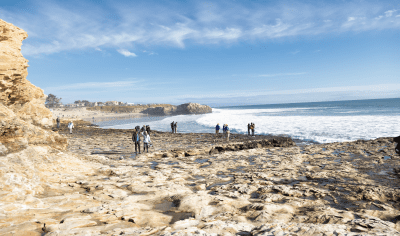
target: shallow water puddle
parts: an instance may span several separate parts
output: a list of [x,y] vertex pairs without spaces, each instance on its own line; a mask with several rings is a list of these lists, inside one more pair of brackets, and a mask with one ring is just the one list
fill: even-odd
[[208,161],[210,159],[196,159],[195,162],[202,164]]
[[150,167],[151,169],[155,169],[155,168],[159,163],[155,161],[150,162],[152,163]]
[[233,172],[239,172],[244,173],[246,172],[242,169],[246,168],[243,166],[238,166],[236,169],[230,168],[227,170]]
[[216,182],[206,188],[208,190],[209,190],[214,187],[216,186],[220,186],[229,184],[233,182],[233,180],[229,180],[229,181],[220,182]]
[[205,179],[205,177],[200,175],[194,175],[193,177],[197,179]]

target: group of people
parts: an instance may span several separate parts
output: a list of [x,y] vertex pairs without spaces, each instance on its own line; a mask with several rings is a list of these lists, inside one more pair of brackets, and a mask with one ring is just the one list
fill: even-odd
[[148,153],[148,149],[151,145],[150,134],[151,133],[150,126],[148,125],[143,125],[143,127],[141,129],[140,126],[136,126],[133,132],[132,139],[132,140],[135,144],[135,153],[137,154],[139,150],[139,154],[141,154],[140,147],[140,134],[142,134],[143,138],[143,152],[147,151]]
[[[254,123],[250,123],[247,125],[248,129],[248,134],[249,136],[251,131],[251,135],[254,136],[255,130],[255,125]],[[223,127],[223,134],[225,134],[227,138],[228,142],[229,140],[229,135],[230,133],[229,128],[227,124],[224,124]],[[218,123],[215,128],[216,135],[217,134],[219,134],[220,127],[219,123]]]
[[[223,133],[226,134],[229,130],[229,128],[227,124],[224,124],[223,127]],[[220,127],[219,122],[216,126],[216,134],[219,134]]]
[[172,133],[177,133],[177,122],[172,121],[171,126]]
[[[72,131],[74,127],[74,125],[72,121],[70,121],[67,126],[70,131],[70,134],[72,134]],[[57,129],[61,128],[60,127],[60,120],[59,115],[56,120],[57,125]]]
[[247,128],[248,126],[248,135],[250,135],[250,131],[251,131],[251,135],[254,136],[254,134],[255,124],[253,123],[248,123]]
[[[223,134],[227,135],[226,136],[228,142],[229,140],[230,131],[228,125],[229,124],[224,124],[223,127]],[[218,122],[218,124],[216,126],[216,134],[219,134],[220,127]]]

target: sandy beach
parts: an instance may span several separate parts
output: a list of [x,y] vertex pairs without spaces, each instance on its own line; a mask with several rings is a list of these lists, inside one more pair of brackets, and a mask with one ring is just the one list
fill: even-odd
[[84,120],[92,122],[98,122],[113,119],[113,120],[120,119],[125,119],[145,117],[149,115],[138,113],[116,113],[96,111],[87,110],[85,106],[80,108],[56,108],[50,109],[53,114],[53,119],[56,119],[58,117],[62,120],[74,121],[77,120]]

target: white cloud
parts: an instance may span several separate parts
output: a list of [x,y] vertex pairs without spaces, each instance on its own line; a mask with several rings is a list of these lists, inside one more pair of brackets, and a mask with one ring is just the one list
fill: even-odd
[[396,15],[396,17],[400,17],[400,15]]
[[134,57],[138,56],[136,54],[124,49],[118,49],[117,51],[121,54],[125,56],[126,57]]
[[348,20],[346,21],[350,21],[348,22],[356,20],[358,18],[354,17],[348,17]]
[[[138,5],[129,3],[123,5],[118,2],[108,3],[104,0],[102,5],[85,2],[76,2],[48,0],[44,2],[38,1],[32,1],[35,11],[31,11],[21,14],[10,7],[0,7],[0,13],[3,19],[27,31],[30,37],[22,45],[22,54],[27,55],[49,54],[64,51],[106,48],[125,50],[122,54],[126,56],[136,56],[130,50],[134,44],[136,50],[142,50],[148,46],[185,47],[187,43],[201,44],[230,43],[259,40],[265,40],[290,36],[341,33],[352,31],[362,31],[386,29],[400,29],[400,19],[391,17],[397,10],[386,10],[384,4],[367,2],[360,3],[348,2],[322,4],[294,3],[294,5],[277,2],[271,3],[258,3],[248,4],[237,2],[215,2],[208,4],[197,2],[191,2],[172,4],[165,1],[155,4],[150,3]],[[389,16],[380,19],[381,15]],[[379,21],[374,20],[378,17]]]
[[394,15],[392,14],[398,10],[389,10],[385,12],[384,12],[387,18],[388,17],[392,17],[390,16]]

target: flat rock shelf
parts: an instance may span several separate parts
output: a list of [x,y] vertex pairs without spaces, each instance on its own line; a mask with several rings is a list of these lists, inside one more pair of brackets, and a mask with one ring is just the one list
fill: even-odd
[[[33,207],[39,202],[46,207],[30,217],[37,225],[36,231],[50,235],[91,234],[106,235],[298,235],[365,235],[370,234],[399,235],[400,228],[398,163],[399,157],[395,153],[392,138],[381,138],[374,140],[324,144],[316,144],[299,147],[286,137],[278,137],[235,135],[228,144],[222,135],[208,134],[175,134],[153,131],[151,135],[153,146],[148,153],[135,155],[130,130],[101,129],[91,126],[86,122],[78,122],[72,136],[64,127],[57,132],[69,138],[68,152],[94,168],[91,173],[77,170],[74,175],[59,173],[57,182],[49,182],[45,194],[32,197],[26,205]],[[19,211],[14,217],[29,217],[25,211]]]

